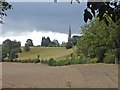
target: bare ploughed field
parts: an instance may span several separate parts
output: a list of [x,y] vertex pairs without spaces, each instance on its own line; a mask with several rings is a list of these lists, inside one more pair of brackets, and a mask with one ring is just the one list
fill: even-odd
[[73,88],[118,88],[118,65],[108,64],[96,64],[72,65],[65,66],[59,67],[51,67],[47,65],[41,64],[32,64],[14,63],[2,63],[2,84],[3,88],[66,88],[71,86]]

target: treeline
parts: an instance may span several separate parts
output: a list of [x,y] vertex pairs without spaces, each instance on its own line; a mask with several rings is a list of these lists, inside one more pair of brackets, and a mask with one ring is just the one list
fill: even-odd
[[50,47],[59,47],[60,45],[57,39],[56,41],[55,38],[52,42],[49,37],[45,38],[46,37],[42,37],[41,46]]
[[[14,59],[18,58],[18,53],[21,53],[22,52],[21,43],[20,41],[16,41],[16,40],[13,41],[9,39],[7,39],[4,41],[3,42],[1,46],[2,50],[2,60],[6,59],[5,58],[9,59],[9,61],[13,61]],[[30,51],[30,46],[33,46],[33,43],[31,39],[27,39],[27,40],[23,49],[25,51]]]
[[[24,47],[23,48],[22,50],[21,43],[20,41],[13,40],[15,41],[13,41],[9,39],[5,39],[7,40],[3,41],[1,48],[2,46],[2,60],[6,59],[10,59],[8,60],[12,61],[17,58],[18,58],[18,53],[21,53],[23,50],[27,52],[30,51],[30,47],[33,47],[34,46],[33,41],[32,39],[27,39]],[[69,43],[63,43],[60,45],[57,39],[56,41],[55,38],[52,42],[49,37],[45,38],[46,37],[42,37],[41,46],[48,47],[66,47],[68,49],[72,48],[74,44],[75,45],[76,45],[78,40],[79,36],[73,36],[70,41],[67,42]]]

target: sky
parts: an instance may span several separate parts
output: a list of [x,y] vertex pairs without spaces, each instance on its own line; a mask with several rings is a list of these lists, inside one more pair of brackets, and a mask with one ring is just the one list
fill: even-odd
[[[83,18],[84,9],[86,8],[86,3],[84,2],[79,3],[81,4],[76,3],[70,4],[70,2],[60,2],[56,3],[50,2],[9,2],[12,4],[13,8],[12,10],[8,10],[7,13],[7,17],[4,18],[4,23],[2,26],[2,33],[0,36],[0,44],[6,39],[16,40],[21,42],[22,46],[24,45],[27,39],[32,39],[34,45],[40,45],[41,43],[41,38],[45,36],[46,37],[48,37],[49,36],[51,40],[57,39],[61,44],[63,40],[64,41],[67,42],[68,36],[69,25],[71,25],[72,33],[72,35],[80,35],[81,29],[79,28],[85,24]],[[0,26],[1,28],[1,24]]]

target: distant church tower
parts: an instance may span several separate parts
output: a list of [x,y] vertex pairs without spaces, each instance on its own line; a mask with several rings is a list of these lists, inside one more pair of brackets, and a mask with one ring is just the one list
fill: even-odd
[[71,40],[71,26],[69,24],[69,32],[68,37],[68,41]]

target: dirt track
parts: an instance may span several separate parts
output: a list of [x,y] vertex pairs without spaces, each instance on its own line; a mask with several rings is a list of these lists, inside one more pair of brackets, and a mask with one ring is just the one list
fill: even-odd
[[73,88],[117,88],[118,86],[118,65],[108,64],[110,65],[104,64],[95,64],[77,65],[72,65],[60,67],[50,67],[46,65],[40,64],[29,64],[11,63],[3,63],[2,66],[3,74],[2,81],[3,79],[2,85],[3,83],[3,88],[66,88],[70,86]]

